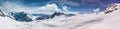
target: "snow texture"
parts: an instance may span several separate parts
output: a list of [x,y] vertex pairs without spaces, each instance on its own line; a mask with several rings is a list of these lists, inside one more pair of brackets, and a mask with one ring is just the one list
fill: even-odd
[[67,17],[63,15],[59,16],[55,16],[55,18],[51,19],[43,20],[39,21],[25,22],[18,22],[8,17],[4,17],[0,16],[0,21],[1,25],[0,23],[0,29],[120,29],[120,24],[119,26],[120,22],[120,17],[119,19],[120,13],[120,4],[113,4],[118,6],[111,8],[108,9],[112,9],[116,8],[119,10],[113,10],[113,11],[106,14],[106,12],[105,14],[103,10],[103,12],[99,12],[99,14],[93,14],[95,13],[89,14],[76,14],[76,15],[71,17]]

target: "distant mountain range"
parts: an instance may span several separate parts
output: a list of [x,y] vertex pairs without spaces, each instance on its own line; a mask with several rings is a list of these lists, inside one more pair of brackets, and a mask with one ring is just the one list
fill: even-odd
[[[35,18],[35,20],[31,18],[34,18],[34,17],[30,16],[33,15],[34,16],[33,14],[29,15],[31,14],[28,14],[24,12],[15,12],[7,13],[3,11],[0,11],[0,21],[1,25],[0,23],[0,29],[120,29],[119,27],[120,27],[119,25],[120,23],[119,19],[120,21],[120,4],[113,4],[110,6],[104,11],[96,13],[84,14],[69,14],[58,12],[56,12],[50,15],[42,14],[38,15],[40,14],[35,15]],[[35,21],[37,20],[43,20],[39,22],[40,21]],[[51,19],[53,20],[48,20]]]
[[[16,12],[6,13],[0,10],[0,16],[5,17],[6,16],[16,20],[17,21],[22,21],[20,22],[24,21],[22,22],[28,22],[33,21],[33,19],[27,16],[31,16],[24,12]],[[55,16],[59,16],[64,15],[65,17],[69,17],[77,15],[75,14],[71,14],[73,13],[68,14],[60,12],[54,12],[54,13],[50,15],[44,14],[30,14],[33,16],[39,16],[34,19],[37,20],[42,20],[51,19],[55,17]],[[105,14],[112,12],[116,10],[117,10],[117,4],[112,4],[111,6],[106,9],[108,10],[105,10]]]
[[[20,22],[24,21],[22,22],[28,22],[33,21],[33,19],[27,16],[29,16],[27,13],[23,12],[12,12],[7,14],[10,14],[8,16],[14,17],[13,18],[17,21],[22,21]],[[59,16],[63,15],[67,17],[75,16],[75,14],[67,14],[59,12],[54,12],[54,13],[50,15],[44,14],[32,14],[30,15],[37,16],[39,17],[35,18],[35,20],[42,20],[51,19],[55,17],[55,16]],[[1,12],[0,16],[5,16],[5,15],[1,10],[0,12]]]

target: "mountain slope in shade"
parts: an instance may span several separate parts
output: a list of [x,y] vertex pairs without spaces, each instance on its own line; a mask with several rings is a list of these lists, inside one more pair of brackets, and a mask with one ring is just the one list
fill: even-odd
[[27,22],[29,22],[33,20],[27,16],[29,14],[22,12],[14,12],[16,13],[11,13],[11,17],[12,15],[14,17],[16,21]]
[[[101,12],[97,13],[99,14],[94,13],[90,14],[77,14],[74,16],[68,17],[64,16],[66,15],[54,16],[54,18],[45,20],[38,21],[24,22],[14,21],[16,20],[9,18],[11,17],[4,17],[0,16],[0,21],[1,25],[0,23],[0,29],[120,29],[119,27],[120,27],[119,23],[120,25],[120,21],[118,20],[120,20],[119,15],[120,17],[120,4],[115,4],[113,4],[118,6],[113,7],[108,7],[107,11],[103,12],[105,11]],[[114,8],[117,8],[117,10],[114,10]],[[108,10],[111,9],[113,10]]]

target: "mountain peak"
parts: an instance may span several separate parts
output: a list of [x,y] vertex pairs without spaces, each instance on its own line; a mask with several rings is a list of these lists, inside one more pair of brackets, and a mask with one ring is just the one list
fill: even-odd
[[5,15],[0,9],[0,16],[5,17]]
[[105,14],[106,14],[114,11],[120,9],[120,4],[116,3],[115,4],[111,4],[107,9],[106,7]]
[[12,11],[11,15],[15,18],[16,21],[22,21],[29,22],[33,20],[27,16],[29,14],[22,12],[15,12],[13,13]]

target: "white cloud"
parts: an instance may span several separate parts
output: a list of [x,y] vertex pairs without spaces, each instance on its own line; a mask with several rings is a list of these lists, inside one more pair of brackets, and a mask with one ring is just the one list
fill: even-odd
[[51,14],[57,11],[57,12],[61,12],[61,8],[60,10],[56,4],[47,4],[47,5],[40,7],[35,8],[37,9],[33,9],[35,10],[31,12],[39,13],[37,12],[44,14]]
[[65,6],[63,6],[63,10],[65,11],[69,11],[67,10],[70,9],[69,7]]
[[100,8],[97,8],[92,11],[96,12],[99,12],[100,10]]
[[31,14],[37,13],[38,14],[42,13],[45,14],[50,14],[56,11],[61,11],[61,8],[60,10],[56,4],[48,4],[44,6],[40,7],[36,7],[32,6],[34,7],[25,6],[21,4],[9,2],[5,2],[4,4],[3,2],[3,8],[1,8],[5,10],[3,11],[10,12],[25,12]]
[[44,10],[51,10],[60,11],[60,10],[56,4],[47,4],[46,6],[40,7],[37,9]]

